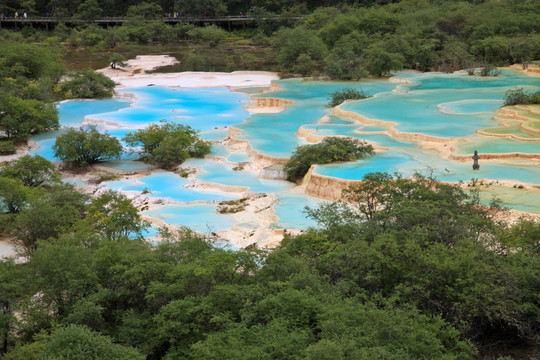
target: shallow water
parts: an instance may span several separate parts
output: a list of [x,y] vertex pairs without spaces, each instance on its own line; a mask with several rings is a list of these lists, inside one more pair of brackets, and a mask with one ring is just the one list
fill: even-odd
[[249,113],[242,107],[249,101],[249,97],[245,94],[231,91],[221,88],[186,89],[182,88],[173,89],[167,87],[154,86],[150,87],[120,90],[120,94],[132,94],[138,99],[130,107],[117,111],[91,116],[91,118],[118,124],[125,127],[134,129],[142,127],[150,123],[156,123],[163,119],[187,125],[202,132],[208,132],[241,122]]
[[148,211],[144,211],[143,215],[158,219],[170,224],[187,226],[193,230],[205,233],[209,233],[229,229],[231,226],[240,224],[229,214],[219,214],[217,211],[217,205],[211,204],[195,204],[186,206],[178,205],[167,205],[161,206],[154,210]]
[[301,230],[317,226],[316,222],[312,219],[306,217],[305,207],[314,208],[319,207],[317,206],[325,201],[312,197],[300,193],[284,192],[276,195],[277,204],[274,207],[275,213],[279,219],[270,226],[279,230],[280,228]]
[[413,152],[398,149],[391,151],[378,153],[374,156],[358,161],[339,164],[317,165],[315,169],[316,174],[352,180],[360,180],[367,174],[371,172],[387,172],[392,173],[397,172],[407,177],[413,176],[417,172],[427,176],[431,171],[438,180],[449,182],[466,182],[474,178],[500,180],[510,180],[533,184],[540,184],[540,167],[522,163],[518,164],[510,164],[491,161],[480,161],[480,169],[476,171],[472,169],[472,163],[458,162],[439,158],[433,151],[417,149]]
[[251,192],[264,193],[273,193],[290,189],[295,185],[287,181],[262,179],[255,174],[248,171],[238,170],[232,165],[224,164],[220,162],[208,159],[189,159],[183,164],[201,168],[205,173],[195,175],[201,182],[222,184],[221,185],[240,187],[238,188],[247,187]]
[[[502,76],[490,78],[471,77],[462,73],[452,74],[401,72],[397,75],[410,83],[401,83],[384,80],[373,80],[358,82],[326,82],[292,79],[276,81],[282,90],[254,96],[289,99],[297,102],[278,114],[250,114],[243,108],[249,101],[249,94],[222,89],[179,89],[156,86],[124,90],[120,93],[136,95],[134,100],[121,99],[97,101],[67,101],[59,104],[60,120],[63,127],[81,125],[85,118],[98,123],[98,128],[120,138],[126,134],[163,119],[192,126],[206,140],[226,139],[230,126],[243,130],[235,137],[248,140],[255,151],[275,157],[289,157],[298,145],[306,144],[306,140],[295,135],[301,126],[319,135],[343,135],[370,141],[389,150],[377,152],[375,156],[349,163],[316,166],[315,173],[335,177],[358,180],[373,171],[398,172],[410,177],[416,172],[435,175],[440,180],[452,182],[469,181],[473,178],[486,178],[492,181],[511,180],[540,185],[540,167],[537,161],[522,160],[488,161],[480,159],[480,171],[472,171],[472,162],[460,162],[442,159],[437,152],[423,149],[418,141],[397,139],[385,133],[387,126],[365,126],[354,120],[331,115],[332,108],[327,107],[330,93],[344,87],[359,87],[374,97],[341,105],[344,110],[355,112],[365,117],[397,123],[396,129],[405,133],[417,133],[461,140],[456,146],[456,154],[471,155],[477,149],[480,154],[513,152],[540,153],[540,142],[527,142],[495,137],[482,136],[475,133],[478,129],[489,129],[494,133],[521,134],[516,124],[509,128],[500,128],[500,123],[493,118],[507,90],[518,87],[528,90],[540,90],[540,79],[526,76],[516,71],[503,71]],[[145,196],[170,200],[180,204],[160,206],[143,214],[160,219],[170,224],[182,224],[199,231],[208,232],[229,229],[233,224],[255,229],[256,224],[238,223],[232,215],[217,214],[215,201],[234,199],[236,195],[216,190],[196,190],[184,187],[188,181],[175,174],[160,170],[134,181],[119,180],[105,183],[111,189],[129,192],[149,191]],[[229,164],[209,159],[190,159],[184,163],[202,170],[196,177],[199,182],[246,188],[252,192],[273,193],[277,201],[274,207],[278,219],[271,228],[304,229],[315,224],[302,213],[304,206],[316,207],[320,200],[289,191],[294,185],[284,181],[260,179],[256,173],[240,169],[237,164],[250,160],[246,153],[230,153],[223,145],[213,144],[212,155],[224,158]],[[492,186],[481,191],[484,202],[494,193],[501,193],[503,201],[516,208],[540,212],[540,191],[526,192]],[[138,153],[125,152],[120,160],[103,164],[118,169],[143,169],[149,166],[137,160]],[[34,152],[54,161],[51,147],[60,131],[32,137],[41,148]],[[187,204],[200,201],[209,202],[205,204]],[[325,116],[329,116],[326,122],[318,123]]]
[[162,198],[179,202],[208,201],[213,201],[230,200],[238,197],[223,192],[188,188],[183,187],[188,184],[188,180],[173,173],[161,170],[157,170],[151,175],[140,178],[135,181],[127,180],[120,180],[104,182],[104,185],[113,190],[129,192],[146,192],[145,196],[152,198]]
[[332,109],[327,106],[331,93],[344,87],[362,88],[365,93],[373,95],[380,92],[391,91],[397,84],[382,80],[355,82],[334,82],[306,81],[299,79],[290,79],[275,82],[282,88],[282,90],[261,95],[261,97],[277,97],[297,101],[294,105],[289,106],[282,112],[275,114],[258,114],[252,115],[243,123],[235,126],[243,131],[236,137],[248,140],[254,149],[264,154],[276,157],[289,157],[298,145],[306,144],[304,140],[295,135],[300,126],[310,124],[317,124],[322,117],[330,114]]

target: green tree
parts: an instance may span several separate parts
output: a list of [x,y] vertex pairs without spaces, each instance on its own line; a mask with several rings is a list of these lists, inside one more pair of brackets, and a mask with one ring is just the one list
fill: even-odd
[[196,27],[188,31],[187,34],[190,39],[207,43],[212,47],[216,47],[219,43],[225,39],[227,35],[226,31],[214,25],[209,26],[201,27]]
[[21,211],[27,204],[27,200],[30,192],[30,190],[22,184],[20,180],[18,180],[6,177],[0,177],[0,209],[2,212],[17,213]]
[[355,31],[341,37],[335,44],[329,55],[324,59],[325,71],[327,74],[333,78],[349,80],[357,80],[368,76],[368,73],[365,67],[364,60],[362,56],[364,49],[369,45],[370,40],[366,34]]
[[504,106],[520,105],[531,104],[536,104],[540,103],[540,91],[536,92],[531,92],[529,93],[524,91],[523,88],[511,89],[505,92],[505,99]]
[[136,5],[133,5],[128,8],[126,15],[133,20],[139,19],[157,19],[163,17],[163,11],[162,7],[158,4],[153,2],[141,2]]
[[471,48],[471,52],[487,63],[498,63],[505,62],[508,57],[508,43],[509,39],[501,36],[492,36],[477,41],[473,44]]
[[70,129],[57,137],[55,143],[52,148],[56,157],[64,161],[74,162],[81,166],[89,165],[110,159],[118,159],[122,151],[122,146],[117,138],[106,134],[102,134],[97,130],[96,126],[83,127],[78,130],[74,129]]
[[117,53],[113,53],[109,58],[110,67],[113,69],[116,69],[116,66],[125,66],[126,64],[125,65],[126,58],[121,54]]
[[356,14],[341,14],[333,19],[320,30],[320,37],[328,46],[332,46],[339,40],[344,36],[345,36],[360,28],[359,26],[360,20]]
[[25,138],[33,134],[42,132],[48,130],[59,129],[58,115],[55,106],[51,104],[46,104],[37,100],[26,100],[10,96],[0,96],[0,107],[2,110],[0,113],[0,129],[8,139],[13,138]]
[[24,209],[22,209],[12,224],[10,232],[14,238],[14,244],[19,248],[19,252],[26,255],[31,255],[35,252],[39,245],[39,241],[45,241],[57,238],[62,234],[71,230],[74,225],[83,218],[86,212],[86,206],[87,196],[75,190],[73,186],[69,184],[63,184],[52,187],[46,191],[33,192],[28,198],[28,202]]
[[2,51],[0,54],[0,78],[14,78],[21,76],[27,79],[39,79],[47,77],[57,82],[66,70],[60,59],[58,54],[45,47],[32,44],[20,43],[8,41],[2,44]]
[[452,72],[463,69],[470,68],[474,60],[472,55],[468,50],[467,44],[461,41],[454,39],[445,42],[443,48],[439,54],[440,58],[440,64],[443,70],[447,72]]
[[323,164],[344,161],[349,161],[361,158],[374,153],[372,146],[362,141],[354,139],[333,137],[327,137],[318,144],[310,145],[303,145],[298,147],[284,166],[284,169],[287,173],[287,180],[292,181],[296,181],[303,178],[313,164]]
[[135,147],[142,146],[142,156],[143,160],[161,167],[171,169],[180,164],[190,157],[202,157],[210,152],[210,145],[197,137],[197,132],[190,127],[180,124],[175,124],[162,120],[160,124],[152,124],[143,130],[139,130],[134,133],[128,133],[123,140],[130,146]]
[[96,72],[90,69],[87,69],[73,74],[69,76],[69,79],[62,83],[60,88],[66,98],[84,98],[89,99],[111,97],[116,83],[104,75]]
[[13,161],[0,170],[0,176],[2,176],[20,180],[25,186],[40,186],[47,183],[55,183],[59,181],[59,174],[56,172],[54,164],[39,155],[32,156],[26,155],[14,161]]
[[386,50],[383,46],[379,44],[375,44],[366,50],[365,54],[366,62],[366,67],[371,74],[378,77],[386,76],[390,74],[392,70],[401,70],[403,67],[404,59],[402,55],[398,53],[394,53]]
[[364,99],[368,97],[362,89],[358,88],[347,87],[335,91],[331,93],[329,97],[330,99],[328,106],[334,107],[342,103],[347,100],[357,100]]
[[0,354],[5,354],[8,350],[13,341],[13,329],[16,322],[16,318],[14,312],[14,307],[17,302],[21,287],[19,274],[12,259],[5,259],[6,258],[0,260],[0,342]]
[[25,357],[29,352],[25,347],[31,347],[32,356],[36,359],[52,359],[79,360],[100,360],[105,359],[132,360],[142,360],[146,358],[136,350],[128,347],[113,343],[111,339],[98,333],[92,331],[86,327],[75,325],[68,325],[68,326],[55,329],[50,336],[46,336],[38,337],[37,343],[32,344],[18,348],[13,352],[7,355],[7,359],[17,359]]
[[137,209],[125,195],[110,190],[93,199],[87,209],[88,213],[85,221],[98,233],[104,238],[109,240],[116,241],[123,239],[142,238],[142,233],[148,225],[142,220]]
[[83,2],[81,2],[77,9],[77,17],[84,20],[92,21],[98,19],[102,16],[103,11],[99,4],[97,0],[86,0]]
[[326,45],[321,41],[313,31],[301,27],[297,27],[293,29],[282,28],[274,35],[273,46],[277,51],[276,60],[279,65],[286,71],[292,71],[297,60],[303,55],[307,55],[316,63],[322,60],[328,52]]

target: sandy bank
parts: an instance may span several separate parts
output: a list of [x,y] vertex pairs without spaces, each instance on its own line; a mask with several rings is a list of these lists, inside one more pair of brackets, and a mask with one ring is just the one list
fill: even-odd
[[528,69],[523,69],[523,66],[520,64],[514,64],[508,67],[509,68],[513,69],[524,73],[528,75],[536,76],[540,76],[540,66],[532,64],[528,65]]
[[29,154],[29,152],[38,148],[35,141],[29,140],[28,140],[26,145],[20,146],[17,147],[15,154],[9,155],[0,155],[0,165],[1,167],[3,163],[6,163],[15,160],[28,154]]
[[171,73],[157,73],[151,74],[145,73],[160,67],[177,64],[178,60],[167,55],[156,55],[146,56],[138,56],[134,59],[127,61],[125,66],[115,70],[109,68],[97,70],[109,77],[118,84],[117,88],[121,88],[140,87],[154,85],[174,87],[194,88],[207,87],[225,87],[234,88],[257,87],[270,87],[272,81],[280,79],[276,73],[263,71],[238,71],[230,73],[216,72],[193,72]]

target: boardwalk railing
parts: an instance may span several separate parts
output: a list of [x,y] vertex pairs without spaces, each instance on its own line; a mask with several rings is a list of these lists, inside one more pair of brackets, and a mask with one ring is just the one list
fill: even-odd
[[132,19],[124,17],[108,17],[92,20],[85,20],[67,16],[43,17],[30,17],[24,18],[20,16],[17,18],[11,17],[0,17],[0,22],[15,23],[19,24],[30,23],[57,23],[61,22],[74,23],[106,23],[110,24],[117,23],[122,23],[130,21],[159,22],[171,23],[190,22],[190,23],[197,22],[214,23],[237,22],[268,21],[299,20],[303,18],[302,16],[273,16],[261,17],[239,16],[221,16],[217,17],[201,16],[182,16],[178,17],[148,18],[142,18]]

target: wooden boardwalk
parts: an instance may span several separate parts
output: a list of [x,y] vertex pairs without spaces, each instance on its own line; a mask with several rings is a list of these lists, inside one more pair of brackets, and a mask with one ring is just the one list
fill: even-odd
[[109,17],[92,20],[84,20],[73,17],[32,17],[24,18],[20,15],[19,18],[9,17],[0,18],[0,29],[4,23],[16,28],[27,25],[44,25],[48,28],[49,24],[65,23],[68,24],[81,24],[92,23],[104,25],[120,25],[126,22],[132,21],[143,22],[160,22],[172,24],[179,23],[183,23],[206,24],[210,23],[219,24],[229,24],[229,30],[232,23],[242,23],[245,27],[245,24],[260,21],[268,21],[272,22],[283,21],[294,21],[302,19],[304,16],[278,16],[258,17],[242,16],[198,17],[196,16],[166,17],[155,19],[131,19],[124,17]]

